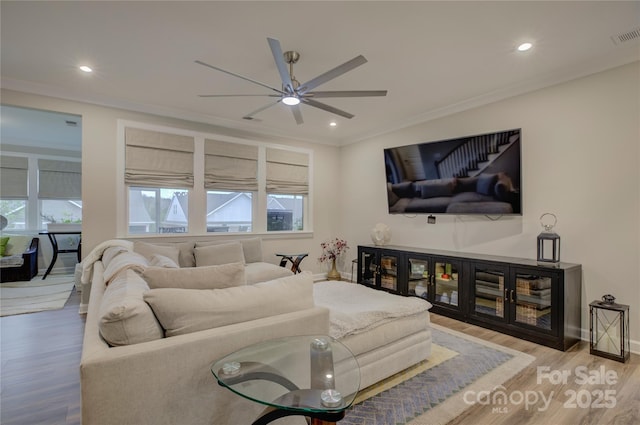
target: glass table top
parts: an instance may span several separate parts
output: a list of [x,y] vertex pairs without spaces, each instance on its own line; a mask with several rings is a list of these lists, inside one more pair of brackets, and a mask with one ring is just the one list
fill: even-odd
[[272,407],[299,412],[340,412],[348,408],[353,402],[359,389],[360,381],[359,365],[351,352],[344,345],[328,336],[316,335],[312,336],[296,336],[270,340],[243,348],[220,359],[211,365],[211,370],[219,384],[246,398]]

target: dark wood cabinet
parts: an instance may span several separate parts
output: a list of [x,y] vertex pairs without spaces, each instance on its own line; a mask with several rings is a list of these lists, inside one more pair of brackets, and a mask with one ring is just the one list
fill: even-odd
[[393,246],[358,246],[358,283],[402,295],[423,297],[433,304],[432,313],[444,315],[565,351],[581,339],[581,266],[577,264],[562,263],[556,268],[538,265],[535,261],[517,258]]

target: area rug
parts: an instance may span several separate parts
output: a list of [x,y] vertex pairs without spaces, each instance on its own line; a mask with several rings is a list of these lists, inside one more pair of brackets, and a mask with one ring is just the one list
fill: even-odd
[[37,312],[51,310],[62,309],[69,297],[74,286],[74,277],[66,275],[58,277],[54,276],[49,276],[44,280],[39,276],[34,277],[31,281],[12,282],[0,283],[0,316],[5,316]]
[[469,401],[475,400],[474,395],[481,391],[491,391],[500,386],[535,360],[533,356],[432,324],[433,350],[434,355],[426,362],[393,377],[362,392],[339,425],[432,425],[445,424],[473,405]]

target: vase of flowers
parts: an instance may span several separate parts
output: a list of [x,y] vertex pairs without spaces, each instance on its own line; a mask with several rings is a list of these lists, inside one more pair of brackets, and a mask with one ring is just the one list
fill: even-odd
[[345,240],[339,238],[335,238],[321,243],[322,254],[317,260],[322,263],[331,262],[331,270],[327,274],[327,280],[341,280],[341,275],[336,267],[336,260],[344,254],[349,247]]

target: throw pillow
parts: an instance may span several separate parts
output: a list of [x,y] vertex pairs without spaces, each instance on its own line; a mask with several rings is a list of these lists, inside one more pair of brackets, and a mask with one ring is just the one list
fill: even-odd
[[179,255],[179,249],[174,246],[165,246],[159,245],[136,241],[133,246],[134,251],[144,256],[147,260],[151,260],[151,258],[154,254],[158,254],[163,255],[169,258],[175,262],[173,263],[180,264]]
[[179,249],[179,262],[177,263],[181,267],[195,267],[194,248],[195,245],[193,241],[189,241],[185,242],[156,242],[153,244],[157,246],[168,247],[173,247]]
[[10,238],[8,237],[1,237],[0,240],[0,256],[5,256],[6,248]]
[[200,241],[196,242],[196,248],[215,245],[219,245],[237,242],[241,244],[246,264],[258,262],[263,262],[262,247],[262,238],[250,238],[248,239],[229,240],[211,241]]
[[313,279],[310,271],[292,276],[258,284],[221,289],[203,290],[170,288],[152,289],[144,294],[144,300],[150,305],[165,331],[167,336],[173,336],[240,323],[272,316],[300,311],[314,307],[313,294]]
[[160,254],[153,254],[149,262],[150,267],[151,266],[163,268],[178,268],[181,267],[177,264],[170,258]]
[[164,338],[164,331],[156,319],[153,312],[149,306],[143,299],[143,293],[149,290],[147,283],[135,272],[128,269],[126,272],[118,275],[105,290],[99,308],[99,330],[101,335],[109,345],[116,346],[134,344]]
[[243,263],[238,262],[220,265],[188,268],[170,269],[159,267],[148,267],[142,272],[142,276],[151,289],[160,288],[206,289],[221,289],[231,287],[246,285],[245,274],[245,267]]
[[237,242],[225,243],[225,244],[196,247],[195,250],[196,267],[217,265],[240,262],[244,264],[245,260],[241,244]]
[[479,193],[484,195],[493,196],[494,185],[497,180],[497,174],[481,174],[478,179],[476,191]]

